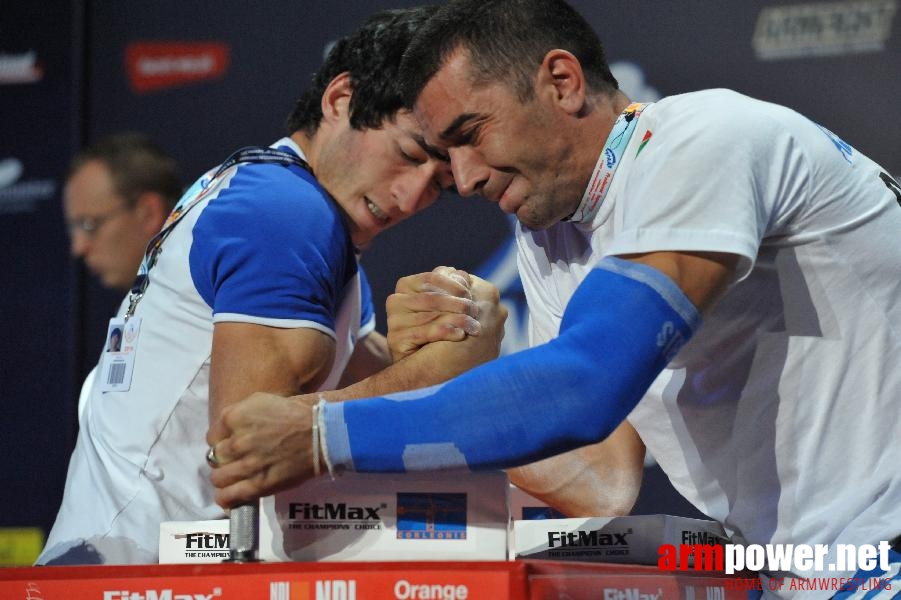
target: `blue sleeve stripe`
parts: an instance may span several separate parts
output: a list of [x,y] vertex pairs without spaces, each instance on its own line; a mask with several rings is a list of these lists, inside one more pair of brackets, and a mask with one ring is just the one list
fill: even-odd
[[236,322],[261,325],[275,328],[286,329],[296,329],[303,328],[314,329],[323,333],[336,340],[336,335],[334,330],[314,321],[299,319],[285,319],[261,317],[257,317],[249,315],[236,313],[217,313],[213,315],[212,323],[229,322]]
[[410,471],[438,470],[456,468],[468,469],[466,456],[454,442],[433,442],[430,443],[406,444],[402,457],[405,470]]
[[344,412],[344,403],[326,403],[322,416],[322,426],[321,436],[326,456],[330,463],[339,467],[339,471],[345,469],[353,471],[355,468],[350,447],[350,442]]
[[694,331],[699,326],[701,318],[696,308],[673,280],[656,269],[647,265],[614,257],[609,255],[597,264],[596,268],[616,273],[645,284],[654,289],[689,326]]

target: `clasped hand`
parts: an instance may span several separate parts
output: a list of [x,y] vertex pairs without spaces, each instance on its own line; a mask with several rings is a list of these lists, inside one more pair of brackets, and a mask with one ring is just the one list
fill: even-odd
[[[439,267],[431,271],[399,279],[395,292],[386,302],[388,317],[388,344],[394,364],[387,368],[402,371],[390,381],[418,381],[409,387],[419,387],[438,383],[497,356],[507,312],[500,303],[497,289],[486,281],[450,267]],[[324,394],[329,400],[345,400],[354,396],[339,391],[286,397],[265,393],[256,393],[223,409],[219,418],[208,431],[207,442],[214,447],[219,465],[212,470],[211,480],[216,489],[216,501],[226,509],[298,485],[314,476],[313,455],[312,408]],[[425,380],[412,357],[418,354],[429,366]],[[376,385],[375,393],[388,393],[397,389],[378,390]],[[326,471],[323,455],[320,470]]]

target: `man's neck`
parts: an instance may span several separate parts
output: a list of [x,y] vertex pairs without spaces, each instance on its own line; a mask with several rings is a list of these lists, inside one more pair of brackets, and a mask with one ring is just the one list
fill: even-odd
[[581,147],[587,150],[578,154],[581,162],[578,172],[584,173],[586,186],[594,169],[597,158],[602,151],[617,119],[632,101],[622,92],[618,91],[611,96],[604,94],[597,94],[591,97],[587,107],[587,113],[584,117],[584,122],[580,124],[578,131]]
[[299,146],[303,153],[306,161],[315,174],[317,171],[317,146],[315,140],[302,131],[297,131],[289,136],[291,140],[295,142]]

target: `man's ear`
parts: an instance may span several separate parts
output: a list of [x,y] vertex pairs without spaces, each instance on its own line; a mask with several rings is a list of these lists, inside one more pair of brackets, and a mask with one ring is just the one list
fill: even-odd
[[536,85],[538,90],[547,89],[553,96],[553,100],[561,109],[570,114],[577,114],[584,108],[587,93],[585,76],[578,59],[570,52],[560,49],[553,49],[546,54],[539,69]]
[[344,72],[333,78],[324,91],[321,100],[321,108],[324,120],[331,121],[349,116],[349,109],[350,99],[352,95],[352,86],[349,72]]
[[149,191],[143,193],[137,198],[134,209],[134,214],[138,217],[142,231],[149,237],[151,237],[159,232],[170,212],[170,208],[160,194],[156,192]]

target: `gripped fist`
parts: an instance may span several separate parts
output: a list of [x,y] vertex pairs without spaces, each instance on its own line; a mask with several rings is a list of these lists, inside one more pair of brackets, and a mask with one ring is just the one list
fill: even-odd
[[224,508],[240,505],[294,486],[314,477],[312,439],[312,407],[319,402],[316,394],[288,398],[266,393],[256,393],[223,409],[219,420],[214,423],[207,434],[207,441],[213,449],[220,465],[212,469],[211,480],[216,489],[215,501]]
[[398,280],[395,293],[388,297],[386,304],[388,331],[387,337],[392,360],[396,362],[430,343],[440,341],[461,341],[468,335],[476,336],[480,334],[479,309],[472,292],[472,277],[464,271],[442,266],[434,269],[430,272],[407,276]]

